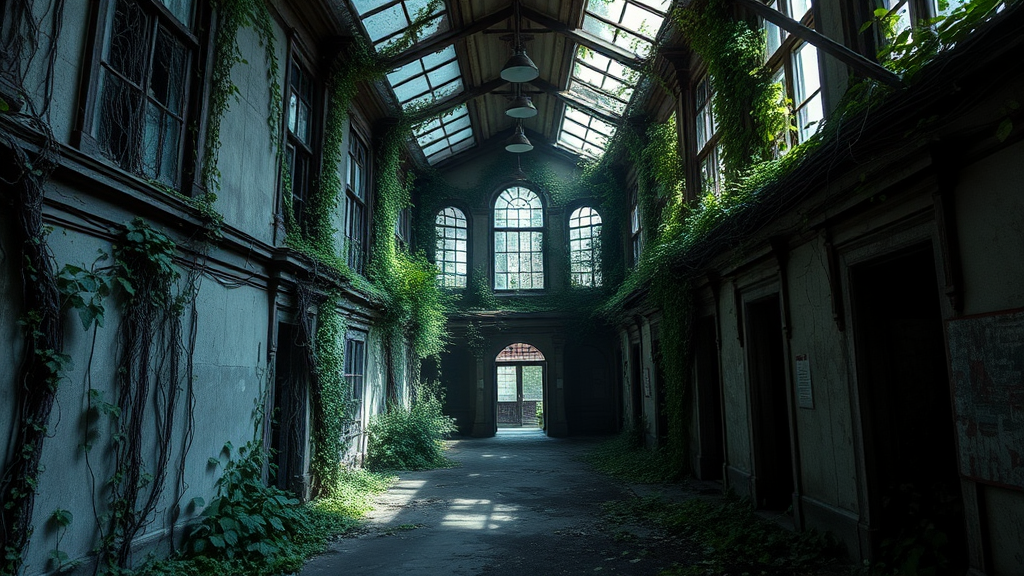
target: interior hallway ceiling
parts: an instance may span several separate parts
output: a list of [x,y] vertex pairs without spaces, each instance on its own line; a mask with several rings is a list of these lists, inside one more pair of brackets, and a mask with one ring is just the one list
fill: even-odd
[[[401,38],[419,13],[432,16],[409,47],[391,60],[395,67],[380,87],[394,104],[423,118],[434,118],[414,131],[415,143],[409,148],[421,163],[443,169],[487,153],[505,153],[503,143],[514,131],[516,121],[505,112],[516,90],[532,98],[539,114],[521,121],[525,132],[534,146],[574,158],[598,158],[633,100],[643,100],[646,82],[637,71],[649,61],[664,66],[657,47],[674,45],[678,32],[669,23],[673,0],[522,0],[517,7],[516,0],[444,0],[433,5],[427,0],[349,0],[359,20],[359,30],[379,51]],[[513,53],[517,11],[523,48],[538,68],[539,76],[530,82],[514,84],[501,79],[501,71]]]

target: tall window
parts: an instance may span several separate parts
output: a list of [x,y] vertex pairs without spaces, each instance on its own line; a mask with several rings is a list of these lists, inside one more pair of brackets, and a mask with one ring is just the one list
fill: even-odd
[[642,219],[638,195],[638,185],[634,184],[630,194],[630,203],[631,207],[630,216],[630,229],[632,252],[632,264],[635,268],[639,263],[641,255],[643,242],[643,234]]
[[95,107],[91,133],[102,153],[126,170],[175,188],[180,187],[189,87],[194,56],[198,51],[198,41],[193,29],[195,12],[192,0],[114,0],[108,3],[98,80],[98,102]]
[[440,286],[452,288],[465,288],[467,281],[467,251],[468,231],[466,217],[462,211],[454,207],[446,207],[438,213],[435,220],[436,241],[435,260],[438,270],[438,282]]
[[362,399],[365,368],[365,342],[361,340],[350,339],[346,339],[345,343],[344,358],[344,378],[349,387],[351,398],[357,402]]
[[572,212],[569,221],[570,255],[570,281],[575,286],[597,287],[602,285],[601,254],[601,238],[602,222],[599,213],[588,206],[578,208]]
[[313,177],[313,148],[312,144],[313,130],[314,91],[311,75],[297,60],[292,59],[290,66],[288,98],[287,103],[287,132],[285,153],[291,194],[292,211],[298,224],[305,230],[305,209]]
[[350,269],[359,274],[363,273],[365,259],[367,228],[367,207],[369,172],[367,146],[353,130],[349,140],[349,166],[346,183],[345,222],[345,232],[347,263]]
[[701,170],[702,193],[720,194],[722,178],[721,151],[719,145],[718,127],[713,108],[715,94],[711,76],[705,76],[698,84],[694,95],[696,127],[697,160]]
[[[781,155],[790,147],[805,141],[815,134],[823,118],[823,109],[820,85],[818,52],[817,48],[802,41],[766,20],[764,26],[767,38],[766,60],[768,67],[774,71],[774,81],[782,86],[784,95],[792,101],[793,113],[790,122],[796,129],[779,135],[776,146],[777,154]],[[813,27],[810,0],[775,0],[768,5],[807,26]]]
[[543,250],[543,207],[538,195],[526,187],[514,186],[503,191],[497,198],[494,208],[494,290],[536,290],[544,288]]

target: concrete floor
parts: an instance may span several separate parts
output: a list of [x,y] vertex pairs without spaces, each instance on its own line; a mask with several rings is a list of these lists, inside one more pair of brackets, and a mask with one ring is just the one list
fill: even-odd
[[694,554],[684,543],[663,537],[645,527],[611,524],[602,517],[601,503],[631,497],[631,489],[592,470],[577,458],[598,442],[591,439],[550,439],[537,429],[502,429],[495,438],[455,440],[448,455],[462,465],[451,469],[401,473],[399,482],[380,498],[363,531],[335,542],[328,551],[308,562],[300,576],[369,575],[376,576],[518,574],[523,576],[610,573],[651,576],[676,562],[692,561]]

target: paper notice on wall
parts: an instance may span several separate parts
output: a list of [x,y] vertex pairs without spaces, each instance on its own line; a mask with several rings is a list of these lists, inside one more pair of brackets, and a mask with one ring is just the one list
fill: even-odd
[[805,354],[796,355],[796,382],[798,406],[801,408],[813,409],[813,396],[808,356]]

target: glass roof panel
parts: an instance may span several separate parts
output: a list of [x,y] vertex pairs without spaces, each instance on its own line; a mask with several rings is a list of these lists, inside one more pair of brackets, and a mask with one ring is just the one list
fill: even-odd
[[475,140],[470,122],[467,105],[462,104],[443,117],[433,119],[415,128],[414,134],[419,144],[424,147],[423,151],[429,163],[433,164],[457,152],[470,147],[475,144]]
[[[418,43],[450,28],[447,6],[444,1],[431,13],[424,12],[430,6],[430,0],[353,0],[353,4],[371,41],[378,51],[403,40],[415,20],[428,16],[432,18],[418,30],[413,42]],[[442,49],[392,71],[386,76],[402,108],[419,105],[426,105],[462,91],[464,87],[454,45],[450,44]],[[432,119],[414,129],[414,137],[431,163],[451,155],[456,146],[460,150],[476,144],[466,104],[462,104],[441,118]]]
[[[621,116],[633,96],[639,76],[636,71],[616,59],[578,45],[567,90],[570,96],[578,102],[578,106],[566,104],[555,145],[579,154],[596,158],[603,153],[616,129],[614,124],[601,119]],[[587,0],[582,26],[583,30],[644,58],[651,52],[653,41],[664,24],[673,0]]]
[[615,132],[613,126],[567,104],[566,109],[566,116],[559,131],[557,145],[572,152],[595,158],[601,155],[607,146],[609,137]]
[[392,35],[406,27],[406,22],[403,9],[401,5],[396,5],[383,11],[374,14],[363,19],[363,23],[369,35],[371,40],[375,43],[382,39]]

